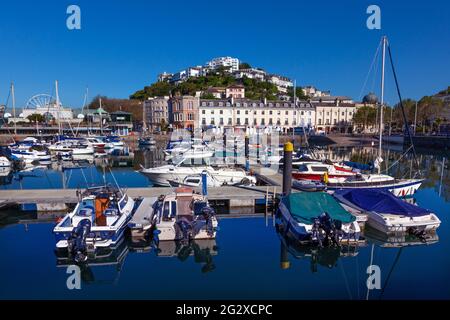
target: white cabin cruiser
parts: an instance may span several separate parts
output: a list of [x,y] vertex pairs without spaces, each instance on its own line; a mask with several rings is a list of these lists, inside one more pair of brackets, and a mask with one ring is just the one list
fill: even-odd
[[84,262],[87,258],[87,253],[103,247],[114,247],[121,239],[124,233],[127,224],[135,212],[136,202],[126,194],[119,189],[108,186],[100,186],[102,187],[89,188],[80,196],[80,200],[74,210],[66,215],[53,229],[56,239],[56,249],[66,250],[73,256],[76,262]]
[[[250,178],[243,169],[238,169],[223,167],[215,168],[209,165],[206,159],[187,159],[185,158],[176,164],[171,164],[153,168],[142,168],[141,173],[149,178],[149,179],[153,184],[161,186],[170,186],[169,180],[170,181],[182,182],[186,177],[196,175],[202,174],[202,172],[206,171],[223,185],[227,185],[240,183],[245,179],[249,179],[254,180],[254,176]],[[201,162],[198,164],[195,162]]]

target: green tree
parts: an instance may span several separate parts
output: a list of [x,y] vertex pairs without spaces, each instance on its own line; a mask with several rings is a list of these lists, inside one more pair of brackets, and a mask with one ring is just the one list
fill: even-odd
[[239,69],[250,69],[251,67],[251,65],[249,63],[243,62],[239,64]]
[[377,117],[377,109],[373,107],[369,106],[364,106],[359,108],[358,108],[353,117],[353,121],[354,123],[362,128],[362,131],[365,131],[368,127],[372,127],[376,125]]
[[32,114],[27,117],[27,119],[31,122],[36,122],[41,123],[45,122],[45,118],[42,114],[34,113],[36,114]]
[[[309,98],[309,97],[305,95],[303,90],[302,87],[297,86],[295,89],[296,98],[300,100],[308,100]],[[292,99],[294,96],[294,89],[293,87],[289,87],[288,90],[288,94]]]

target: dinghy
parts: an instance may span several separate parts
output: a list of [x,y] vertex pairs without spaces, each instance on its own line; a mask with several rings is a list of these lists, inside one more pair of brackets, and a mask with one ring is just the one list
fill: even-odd
[[368,224],[375,229],[385,233],[407,232],[419,236],[426,232],[435,232],[441,222],[435,214],[428,210],[406,202],[396,197],[388,191],[376,189],[360,189],[358,190],[338,190],[334,193],[334,197],[342,203],[360,211],[368,214]]

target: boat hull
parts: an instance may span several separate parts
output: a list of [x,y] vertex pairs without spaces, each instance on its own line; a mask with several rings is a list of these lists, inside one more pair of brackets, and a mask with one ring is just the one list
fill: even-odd
[[376,189],[389,191],[398,197],[402,197],[411,196],[415,194],[420,187],[424,180],[422,179],[409,179],[411,180],[389,181],[385,183],[364,184],[360,184],[356,183],[351,185],[337,184],[327,184],[327,190],[331,192],[336,190],[349,189]]

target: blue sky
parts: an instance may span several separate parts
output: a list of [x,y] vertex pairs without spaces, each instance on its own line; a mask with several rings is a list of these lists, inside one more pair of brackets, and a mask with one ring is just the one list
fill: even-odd
[[[119,0],[25,1],[1,1],[0,11],[0,104],[6,103],[10,82],[15,81],[17,106],[23,106],[29,97],[38,93],[53,93],[54,80],[59,79],[61,100],[66,105],[79,108],[83,102],[85,87],[89,87],[90,97],[99,94],[122,98],[155,81],[157,74],[163,71],[174,72],[186,66],[202,64],[216,56],[230,55],[271,72],[285,75],[297,80],[298,85],[313,85],[337,95],[348,95],[358,99],[380,38],[385,33],[390,39],[403,96],[415,98],[434,93],[450,85],[450,2],[444,0],[412,1],[376,1],[354,0],[332,1],[256,1],[233,0],[223,1],[201,0],[167,1]],[[82,31],[69,31],[66,27],[66,8],[71,4],[80,5],[82,15]],[[371,3],[381,6],[382,30],[368,30],[366,26],[366,9]],[[387,76],[386,97],[388,102],[395,103],[396,99],[392,77]],[[364,92],[372,88],[371,77]],[[379,88],[377,78],[375,89]]]

